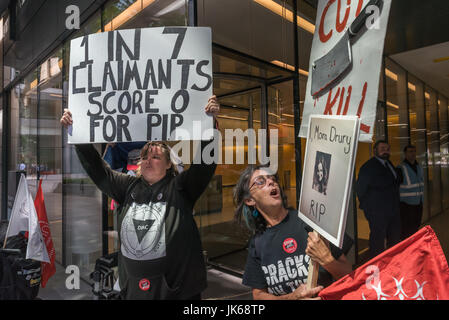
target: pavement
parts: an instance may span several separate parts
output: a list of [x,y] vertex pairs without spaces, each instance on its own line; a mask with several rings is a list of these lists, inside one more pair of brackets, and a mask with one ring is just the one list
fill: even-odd
[[[82,279],[78,282],[72,277],[70,272],[66,273],[65,268],[59,264],[56,264],[56,273],[49,279],[45,288],[40,288],[38,298],[44,300],[93,300],[92,288],[86,281]],[[202,300],[252,300],[251,289],[241,284],[241,278],[225,273],[213,268],[208,268],[207,272],[208,282],[208,287],[202,294]]]
[[[241,284],[241,277],[232,274],[226,273],[209,266],[207,273],[208,277],[208,288],[203,292],[202,296],[203,300],[252,300],[251,289]],[[86,281],[82,280],[79,283],[79,288],[71,290],[67,289],[66,282],[70,275],[65,273],[65,268],[56,263],[56,274],[50,278],[46,288],[41,288],[38,297],[44,300],[92,300],[93,296],[91,287]],[[434,230],[440,242],[444,253],[447,258],[449,257],[449,232],[446,231],[449,224],[449,210],[430,218],[424,225],[430,225]]]

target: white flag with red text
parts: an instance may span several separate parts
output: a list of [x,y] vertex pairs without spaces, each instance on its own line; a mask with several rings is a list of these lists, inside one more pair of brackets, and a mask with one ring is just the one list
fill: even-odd
[[22,231],[28,232],[28,241],[26,254],[26,258],[49,263],[50,261],[40,228],[36,211],[32,197],[29,191],[25,176],[22,173],[20,180],[12,210],[7,232],[6,234],[5,241],[6,243],[8,237],[16,235]]
[[45,206],[43,190],[42,189],[42,180],[40,180],[34,203],[36,210],[41,231],[44,239],[45,245],[50,261],[50,263],[42,262],[42,269],[41,285],[44,289],[47,282],[50,277],[56,272],[55,261],[55,250],[52,239]]

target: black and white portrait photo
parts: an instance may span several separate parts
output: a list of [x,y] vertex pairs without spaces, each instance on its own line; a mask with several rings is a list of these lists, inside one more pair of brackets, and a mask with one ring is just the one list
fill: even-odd
[[328,183],[330,166],[331,160],[331,154],[324,153],[319,151],[316,152],[316,157],[314,169],[314,172],[312,188],[317,191],[325,195],[326,195],[327,183]]

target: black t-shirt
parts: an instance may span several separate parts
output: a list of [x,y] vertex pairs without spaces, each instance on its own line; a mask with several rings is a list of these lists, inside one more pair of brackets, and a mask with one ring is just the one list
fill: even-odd
[[[207,276],[199,232],[192,214],[195,202],[206,188],[214,173],[216,164],[193,164],[186,170],[175,177],[167,175],[159,181],[150,186],[143,178],[134,177],[113,171],[100,157],[91,144],[76,145],[76,150],[81,163],[88,174],[101,191],[117,201],[120,205],[118,216],[118,229],[120,244],[118,259],[119,282],[122,296],[127,299],[146,299],[150,300],[167,299],[186,299],[201,293],[207,287]],[[204,141],[201,144],[201,151],[210,142]]]
[[[251,240],[249,245],[247,262],[242,283],[254,289],[268,289],[269,294],[282,295],[293,292],[299,285],[307,282],[308,272],[310,257],[305,252],[307,245],[308,232],[306,230],[306,225],[298,216],[297,210],[289,210],[289,212],[284,220],[275,226],[266,229],[263,233],[255,235]],[[334,258],[338,259],[343,253],[347,253],[352,245],[352,240],[346,234],[342,250],[330,244],[331,252]],[[325,286],[329,285],[332,281],[332,276],[320,266],[318,284]]]

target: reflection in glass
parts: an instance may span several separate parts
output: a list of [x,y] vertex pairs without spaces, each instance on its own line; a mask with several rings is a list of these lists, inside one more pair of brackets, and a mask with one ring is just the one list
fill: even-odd
[[440,159],[440,139],[438,117],[438,110],[437,95],[435,91],[425,86],[425,103],[426,117],[427,139],[428,166],[429,180],[429,192],[430,196],[429,199],[431,203],[430,213],[431,217],[441,212],[442,205],[441,204],[441,182]]
[[[438,98],[438,103],[440,126],[440,153],[442,192],[445,195],[449,194],[449,141],[448,118],[448,99],[440,94]],[[443,210],[449,208],[449,198],[442,196],[443,206]]]
[[[84,171],[80,163],[74,146],[67,143],[67,131],[64,130],[62,143],[63,165],[63,198],[65,249],[65,259],[66,265],[77,265],[80,269],[81,277],[88,279],[89,275],[94,269],[96,259],[102,255],[102,198],[101,193]],[[70,74],[69,66],[70,48],[70,40],[64,44],[64,75],[62,93],[63,108],[67,108],[68,88],[68,82]],[[97,32],[101,27],[100,13],[96,13],[73,37],[74,38],[84,35]],[[61,108],[58,114],[62,114]],[[97,151],[101,146],[97,145]]]
[[426,121],[424,99],[424,87],[423,83],[412,76],[409,76],[408,88],[409,102],[410,132],[410,143],[416,146],[417,154],[416,161],[422,166],[425,186],[424,187],[424,197],[423,216],[422,221],[428,220],[429,216],[429,199],[428,201],[429,194],[428,190],[429,186],[428,175],[427,155],[426,136]]
[[288,81],[268,87],[268,109],[269,129],[274,129],[278,130],[278,173],[281,186],[287,196],[289,206],[295,207],[296,197],[296,177],[295,154],[295,141],[294,126],[293,103],[293,81]]
[[121,29],[125,29],[168,26],[183,26],[187,25],[187,19],[186,0],[166,0],[162,1],[150,0],[114,0],[107,3],[103,12],[104,31],[109,31]]
[[406,72],[398,66],[391,60],[387,59],[385,72],[386,74],[386,102],[387,118],[388,140],[391,151],[390,160],[395,167],[403,160],[403,149],[409,142],[409,133],[407,101],[407,97]]
[[[291,15],[292,8],[284,0],[281,5],[279,14],[275,13],[267,8],[252,0],[233,0],[219,1],[197,0],[198,26],[211,26],[212,32],[213,42],[263,60],[268,62],[279,61],[290,65],[294,65],[294,56],[293,25],[287,18],[289,11]],[[300,29],[307,34],[312,38],[310,33]]]
[[[15,172],[22,172],[26,175],[28,187],[32,195],[35,195],[37,190],[37,179],[39,169],[37,155],[37,126],[37,71],[34,70],[11,90],[10,101],[10,115],[11,119],[10,138],[10,152],[8,156],[9,172],[9,188],[16,189],[15,180]],[[8,199],[8,219],[14,200],[15,190],[12,190],[7,193],[13,197]]]
[[62,147],[61,127],[59,121],[62,108],[62,67],[63,63],[62,54],[62,50],[58,50],[55,54],[41,64],[38,69],[39,79],[39,83],[38,87],[39,93],[38,134],[39,145],[38,149],[40,174],[42,181],[42,187],[44,195],[46,210],[54,247],[56,252],[56,261],[62,264]]

